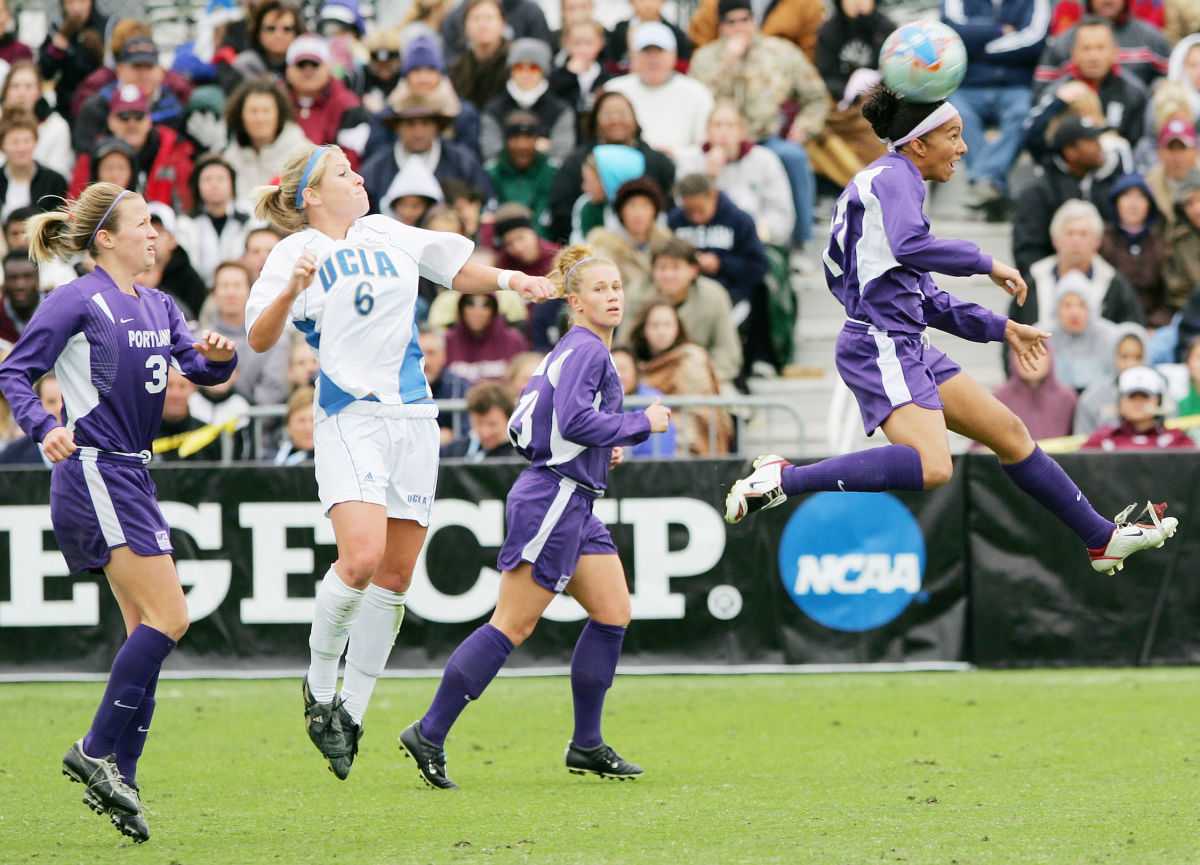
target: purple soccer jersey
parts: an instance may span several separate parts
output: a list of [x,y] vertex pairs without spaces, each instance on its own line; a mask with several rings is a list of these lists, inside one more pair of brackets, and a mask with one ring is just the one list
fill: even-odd
[[18,424],[38,442],[61,421],[44,411],[31,383],[53,368],[63,391],[65,426],[73,431],[76,444],[116,453],[148,452],[161,421],[168,366],[174,361],[186,377],[203,386],[227,381],[236,365],[236,357],[225,363],[210,362],[192,347],[195,339],[171,297],[157,289],[138,286],[138,296],[124,294],[99,266],[93,273],[56,288],[45,296],[12,352],[0,366],[0,389],[8,400]]
[[929,326],[978,342],[1002,340],[1007,319],[977,304],[961,301],[937,287],[928,272],[959,276],[989,273],[993,259],[967,240],[941,240],[931,235],[929,223],[922,210],[926,189],[918,168],[904,154],[888,153],[857,174],[838,199],[832,223],[830,243],[823,256],[827,284],[850,318],[889,333],[917,334]]
[[622,413],[623,387],[608,348],[596,334],[580,325],[570,329],[537,368],[525,389],[509,421],[509,437],[518,451],[536,468],[548,468],[592,490],[603,490],[606,486],[612,447],[636,444],[646,439],[650,432],[650,422],[643,411]]

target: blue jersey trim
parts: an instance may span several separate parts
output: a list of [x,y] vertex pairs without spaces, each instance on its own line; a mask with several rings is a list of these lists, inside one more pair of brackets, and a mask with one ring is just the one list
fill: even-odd
[[412,327],[412,332],[399,373],[399,392],[404,403],[426,399],[430,397],[429,387],[423,372],[421,364],[423,353],[419,345],[418,327],[414,319]]
[[296,328],[302,333],[307,344],[315,350],[319,348],[320,334],[316,329],[316,324],[315,320],[306,318],[292,321]]
[[319,374],[320,384],[318,389],[320,406],[327,415],[333,415],[356,400],[353,396],[336,385],[322,370]]

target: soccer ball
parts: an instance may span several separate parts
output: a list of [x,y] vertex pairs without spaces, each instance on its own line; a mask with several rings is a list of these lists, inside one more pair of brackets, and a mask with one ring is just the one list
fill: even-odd
[[959,35],[947,25],[934,21],[919,21],[902,26],[889,35],[883,44],[880,55],[880,70],[883,82],[887,87],[905,98],[915,102],[929,103],[945,100],[961,83],[966,73],[967,59],[965,47]]

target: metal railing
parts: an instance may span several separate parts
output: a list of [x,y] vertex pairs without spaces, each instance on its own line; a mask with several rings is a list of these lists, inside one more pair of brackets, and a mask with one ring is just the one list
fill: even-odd
[[[758,449],[787,451],[789,455],[801,456],[805,438],[805,425],[798,406],[777,397],[756,395],[714,396],[663,395],[662,402],[673,410],[702,409],[707,408],[725,410],[733,417],[735,429],[733,455],[747,455],[747,442],[752,441]],[[250,420],[250,437],[254,454],[261,456],[266,453],[267,444],[263,420],[284,418],[286,410],[284,404],[252,406],[242,415]],[[439,412],[452,414],[456,436],[466,433],[466,399],[437,400]],[[231,463],[233,456],[233,438],[223,433],[220,438],[223,463]],[[627,407],[642,408],[652,403],[651,399],[633,396],[625,398]],[[717,425],[709,423],[709,451],[717,453]]]

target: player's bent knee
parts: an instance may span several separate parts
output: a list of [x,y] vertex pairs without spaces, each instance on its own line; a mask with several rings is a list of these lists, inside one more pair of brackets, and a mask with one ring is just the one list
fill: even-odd
[[948,454],[945,458],[931,459],[922,458],[922,465],[924,488],[931,489],[939,487],[949,482],[953,474],[953,463]]

